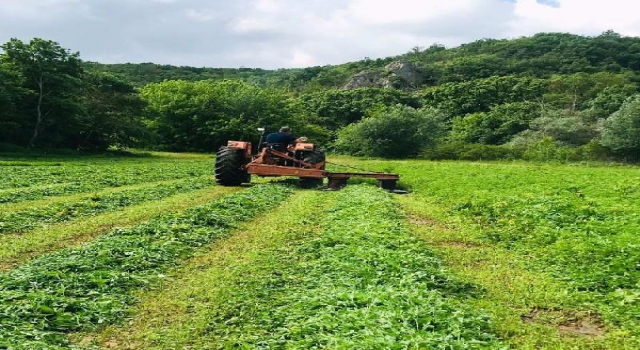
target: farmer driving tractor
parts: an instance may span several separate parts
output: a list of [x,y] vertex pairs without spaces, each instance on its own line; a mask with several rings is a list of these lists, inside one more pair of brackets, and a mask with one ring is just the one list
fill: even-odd
[[291,130],[289,126],[284,126],[279,129],[279,132],[271,133],[267,135],[266,140],[267,146],[282,152],[286,152],[288,144],[294,144],[298,142],[303,142],[307,140],[306,136],[298,138],[291,134]]

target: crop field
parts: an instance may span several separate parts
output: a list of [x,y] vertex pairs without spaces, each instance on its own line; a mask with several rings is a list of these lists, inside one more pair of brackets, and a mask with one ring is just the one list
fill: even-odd
[[630,166],[515,163],[392,161],[331,157],[331,161],[369,169],[399,173],[406,195],[388,194],[367,180],[353,180],[339,192],[298,188],[293,180],[254,179],[252,184],[239,187],[216,187],[211,176],[213,158],[207,155],[155,153],[137,157],[45,157],[32,159],[4,156],[0,158],[0,349],[542,349],[640,349],[640,168]]

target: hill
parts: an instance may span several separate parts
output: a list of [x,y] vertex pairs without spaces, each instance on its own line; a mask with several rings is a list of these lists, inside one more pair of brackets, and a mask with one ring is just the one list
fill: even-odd
[[104,64],[81,61],[79,56],[53,42],[37,38],[28,43],[14,39],[3,45],[0,62],[0,143],[31,147],[103,150],[109,147],[140,147],[178,151],[213,151],[230,139],[254,140],[256,127],[266,127],[269,132],[285,124],[293,127],[297,134],[308,136],[324,147],[347,154],[386,157],[418,156],[436,159],[608,159],[637,160],[640,153],[640,38],[624,36],[608,31],[598,36],[588,37],[564,33],[543,33],[515,39],[485,39],[451,48],[435,45],[426,48],[416,47],[401,55],[332,65],[278,70],[180,67],[152,64]]
[[[607,31],[598,36],[588,37],[563,33],[541,33],[533,36],[514,39],[484,39],[452,48],[435,44],[425,48],[416,47],[407,53],[392,57],[364,60],[342,64],[289,69],[267,70],[256,68],[208,68],[180,67],[150,63],[132,64],[103,64],[92,62],[85,63],[88,69],[118,74],[139,87],[154,82],[179,79],[191,81],[209,79],[238,79],[263,87],[287,88],[302,91],[344,87],[358,74],[372,72],[383,79],[393,73],[388,64],[395,62],[406,62],[413,66],[417,76],[414,81],[407,81],[401,77],[367,85],[377,87],[387,87],[389,80],[394,87],[414,90],[449,82],[459,82],[491,77],[512,75],[548,78],[555,74],[593,73],[602,72],[637,74],[640,70],[640,37],[624,37],[612,31]],[[363,87],[356,84],[351,87]]]

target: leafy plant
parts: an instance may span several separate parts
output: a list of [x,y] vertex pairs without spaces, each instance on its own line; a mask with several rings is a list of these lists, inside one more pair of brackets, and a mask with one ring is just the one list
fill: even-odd
[[176,264],[179,260],[190,256],[198,247],[208,244],[225,235],[239,223],[252,217],[286,198],[291,192],[287,187],[272,185],[254,187],[184,212],[169,214],[128,229],[117,229],[85,246],[63,250],[40,258],[0,276],[0,347],[16,349],[56,349],[70,346],[63,335],[68,332],[94,328],[109,323],[119,322],[125,317],[127,308],[135,299],[130,292],[135,289],[150,285],[162,277],[162,271]]

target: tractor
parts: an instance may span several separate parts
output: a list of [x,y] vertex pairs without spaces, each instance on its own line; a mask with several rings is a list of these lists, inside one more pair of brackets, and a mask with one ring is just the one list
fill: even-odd
[[[292,145],[274,144],[268,145],[262,141],[261,137],[256,155],[252,153],[252,143],[245,141],[228,141],[227,145],[221,147],[217,153],[215,168],[215,179],[217,184],[224,186],[238,186],[244,183],[250,183],[251,175],[264,176],[282,176],[299,177],[302,187],[313,187],[322,185],[324,177],[328,179],[327,188],[333,190],[343,187],[348,179],[352,177],[371,178],[377,179],[380,187],[390,191],[395,191],[396,184],[399,178],[398,174],[393,174],[377,172],[330,172],[325,170],[326,161],[324,152],[318,149],[315,144],[306,142],[306,138]],[[264,128],[258,128],[264,135]],[[361,170],[350,166],[345,167]]]

